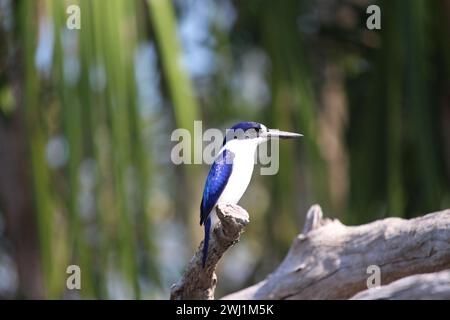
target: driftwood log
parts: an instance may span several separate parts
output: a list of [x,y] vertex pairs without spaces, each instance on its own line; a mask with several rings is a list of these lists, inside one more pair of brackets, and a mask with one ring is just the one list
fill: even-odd
[[450,270],[441,271],[441,272],[426,274],[414,275],[400,279],[382,287],[368,289],[359,293],[352,297],[352,299],[368,300],[383,299],[391,299],[395,300],[414,299],[422,300],[425,299],[450,300]]
[[[382,299],[447,298],[448,294],[450,270],[442,273],[437,272],[450,268],[450,209],[409,220],[390,218],[359,226],[346,226],[337,220],[324,219],[320,206],[314,204],[308,212],[303,230],[295,239],[286,257],[276,270],[264,280],[248,288],[226,296],[222,299],[350,299]],[[248,221],[248,213],[238,206],[221,204],[219,208],[219,219],[223,222],[216,227],[210,247],[213,254],[206,268],[206,272],[201,270],[201,246],[189,264],[184,276],[172,288],[171,299],[213,299],[217,279],[214,274],[215,266],[226,249],[236,242]],[[379,269],[380,287],[368,289],[369,278],[374,267]],[[237,225],[224,223],[224,221],[240,221]],[[227,234],[225,243],[220,240],[223,234]]]

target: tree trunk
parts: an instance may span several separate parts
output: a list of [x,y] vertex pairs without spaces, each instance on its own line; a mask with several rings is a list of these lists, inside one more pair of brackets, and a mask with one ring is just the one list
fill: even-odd
[[11,242],[12,255],[18,271],[19,287],[19,295],[26,298],[35,299],[44,297],[36,215],[33,199],[31,169],[26,131],[24,109],[24,79],[22,51],[19,41],[12,41],[13,37],[0,27],[0,37],[2,43],[0,47],[0,70],[5,71],[6,83],[10,83],[14,98],[14,108],[9,115],[0,114],[0,208],[4,216],[7,235]]

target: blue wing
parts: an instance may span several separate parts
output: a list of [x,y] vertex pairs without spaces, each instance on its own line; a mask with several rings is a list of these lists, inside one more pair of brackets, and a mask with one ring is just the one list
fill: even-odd
[[200,209],[200,226],[204,223],[207,218],[219,199],[231,175],[233,163],[234,155],[232,152],[225,149],[218,157],[213,164],[206,180],[201,204]]

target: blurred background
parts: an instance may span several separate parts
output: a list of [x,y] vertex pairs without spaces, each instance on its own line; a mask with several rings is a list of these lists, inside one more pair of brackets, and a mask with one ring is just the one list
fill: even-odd
[[[208,165],[174,165],[170,159],[172,131],[177,128],[193,129],[194,120],[203,120],[203,127],[224,129],[241,120],[259,121],[270,127],[304,133],[303,139],[280,143],[280,170],[276,176],[260,176],[258,169],[240,204],[250,212],[251,222],[238,245],[227,252],[219,267],[217,297],[260,281],[282,261],[295,235],[299,233],[308,207],[319,202],[327,217],[335,217],[347,224],[360,224],[390,216],[409,218],[450,207],[450,0],[397,0],[296,0],[274,1],[248,0],[108,0],[0,0],[0,298],[167,299],[170,285],[177,280],[204,235],[199,223],[199,207]],[[81,266],[81,290],[66,289],[66,267],[73,264]],[[366,8],[373,3],[381,7],[381,30],[368,30]],[[69,4],[80,6],[80,30],[66,28]]]

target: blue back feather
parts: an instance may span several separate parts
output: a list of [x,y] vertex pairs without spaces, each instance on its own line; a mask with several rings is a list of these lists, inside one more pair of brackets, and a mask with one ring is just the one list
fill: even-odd
[[232,169],[232,162],[235,155],[230,151],[225,149],[217,158],[211,167],[208,176],[206,180],[201,204],[200,209],[200,225],[202,225],[216,204],[220,197],[231,175]]
[[232,163],[234,156],[232,152],[225,149],[217,158],[213,164],[206,180],[200,210],[200,226],[204,223],[205,231],[205,236],[203,246],[202,266],[205,267],[209,243],[211,224],[211,220],[210,213],[216,204],[226,186],[232,171]]

